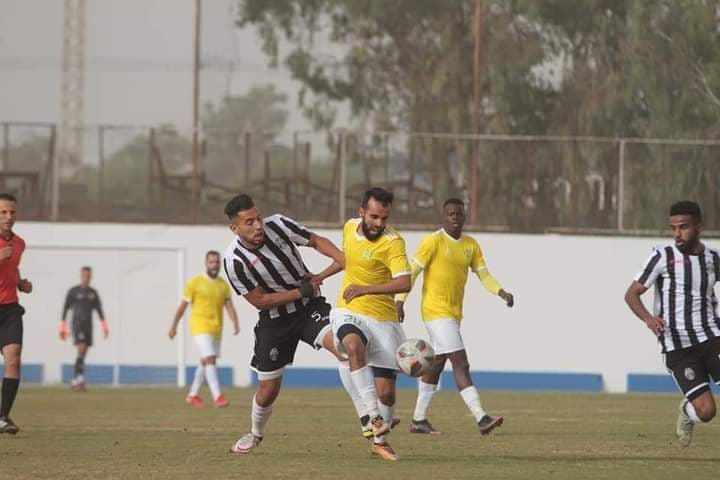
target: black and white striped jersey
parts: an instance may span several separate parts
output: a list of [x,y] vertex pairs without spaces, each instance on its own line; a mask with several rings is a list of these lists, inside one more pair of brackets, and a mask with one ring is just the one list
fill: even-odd
[[[312,234],[306,227],[285,216],[277,214],[264,219],[264,241],[258,249],[248,249],[237,237],[226,249],[223,262],[225,271],[230,284],[238,295],[244,295],[258,287],[269,293],[293,290],[298,287],[303,277],[309,273],[297,247],[307,245]],[[276,318],[299,310],[308,303],[308,299],[304,298],[285,305],[272,308],[260,313]]]
[[720,335],[720,319],[718,315],[718,305],[714,290],[715,283],[720,280],[720,254],[717,250],[706,247],[701,255],[692,255],[684,254],[672,244],[656,247],[641,272],[634,279],[648,288],[655,286],[654,314],[664,320],[665,330],[659,339],[664,352],[682,349],[699,344]]

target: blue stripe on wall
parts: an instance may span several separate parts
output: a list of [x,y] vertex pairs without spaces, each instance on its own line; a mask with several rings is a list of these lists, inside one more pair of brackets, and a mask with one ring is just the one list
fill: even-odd
[[[565,391],[604,391],[604,384],[601,374],[581,373],[520,372],[477,372],[471,372],[473,381],[478,388],[489,390],[542,390]],[[283,377],[283,385],[289,387],[303,388],[328,387],[342,387],[337,371],[329,368],[296,368],[290,367],[285,370]],[[417,379],[404,375],[398,375],[398,388],[417,388]],[[442,376],[441,382],[444,388],[454,388],[454,380],[451,372],[445,371]],[[255,386],[258,382],[257,373],[251,370],[251,383]]]
[[[640,374],[632,373],[627,375],[627,393],[637,392],[656,393],[679,393],[678,387],[670,374]],[[720,391],[720,387],[712,383],[714,392]]]
[[[21,378],[22,382],[35,383],[42,383],[44,378],[44,365],[40,364],[21,364]],[[4,374],[4,365],[0,363],[0,379]]]
[[[177,385],[177,368],[173,366],[151,366],[129,365],[120,365],[118,371],[119,384],[124,385]],[[88,384],[103,385],[109,385],[113,383],[114,367],[110,365],[87,364],[85,368],[85,379]],[[233,382],[233,367],[218,367],[218,376],[220,384],[224,386],[231,386]],[[61,379],[63,383],[69,383],[74,376],[74,364],[62,364]],[[196,367],[186,367],[186,381],[189,385],[193,379]]]

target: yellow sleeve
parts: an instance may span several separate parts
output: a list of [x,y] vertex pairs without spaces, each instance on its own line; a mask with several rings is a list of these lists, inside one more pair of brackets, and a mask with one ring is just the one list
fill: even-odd
[[471,268],[476,274],[483,285],[490,293],[497,295],[502,288],[498,281],[491,275],[487,267],[481,248],[476,243],[474,250],[473,256],[471,264]]
[[186,302],[191,303],[194,297],[195,289],[195,280],[194,278],[187,282],[183,291],[183,298]]
[[402,275],[412,273],[407,259],[405,247],[405,241],[400,236],[389,243],[386,260],[386,265],[391,272],[392,278],[395,278]]
[[424,269],[430,262],[435,254],[437,242],[436,240],[437,236],[433,234],[432,236],[428,236],[423,239],[414,255],[413,260],[419,264]]
[[[411,271],[411,291],[417,278],[424,268],[414,259],[410,261]],[[395,296],[395,301],[400,302],[405,302],[410,292],[400,293]]]

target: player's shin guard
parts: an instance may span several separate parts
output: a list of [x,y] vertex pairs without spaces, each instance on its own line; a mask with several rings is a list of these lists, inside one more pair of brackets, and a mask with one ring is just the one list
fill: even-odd
[[217,371],[217,367],[213,364],[209,364],[205,366],[205,375],[207,382],[208,386],[210,389],[214,400],[217,400],[221,393]]
[[251,415],[252,425],[251,433],[257,437],[264,437],[264,429],[272,413],[272,405],[266,407],[262,407],[257,404],[255,396],[253,398]]
[[189,394],[193,396],[198,395],[199,391],[203,384],[205,380],[205,368],[203,365],[199,365],[196,369],[192,385]]
[[75,378],[77,378],[83,375],[84,375],[85,365],[85,357],[82,355],[78,355],[74,366],[74,374]]
[[0,417],[5,418],[9,416],[11,410],[19,388],[20,379],[9,378],[5,377],[2,382],[1,400],[0,407]]
[[[391,424],[394,417],[395,406],[387,406],[382,402],[378,400],[378,407],[380,415],[382,416],[386,423]],[[382,435],[380,436],[376,436],[374,440],[376,444],[377,443],[385,443],[387,440],[387,435]]]
[[460,393],[464,401],[478,422],[487,414],[483,409],[480,400],[478,392],[475,386],[472,385],[460,391]]
[[416,421],[427,420],[427,411],[433,397],[437,390],[437,385],[425,383],[420,380],[418,383],[418,395],[414,412],[413,419]]
[[364,402],[357,389],[353,381],[348,361],[340,361],[338,364],[338,372],[343,386],[350,397],[357,412],[358,418],[361,418],[366,415]]
[[373,418],[379,415],[378,405],[378,401],[374,378],[371,368],[366,366],[352,372],[351,373],[351,378],[364,404],[366,414]]

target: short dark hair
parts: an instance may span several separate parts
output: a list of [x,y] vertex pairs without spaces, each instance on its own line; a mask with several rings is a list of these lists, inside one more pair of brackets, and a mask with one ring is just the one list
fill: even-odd
[[82,268],[81,266],[81,271],[83,271],[92,272],[92,268],[89,266],[83,266]]
[[218,258],[220,257],[220,253],[218,251],[214,250],[208,250],[206,254],[206,259],[211,256],[217,256]]
[[449,205],[458,205],[464,208],[464,203],[461,199],[452,197],[444,201],[443,205],[443,209]]
[[385,208],[392,204],[394,198],[394,194],[380,187],[375,187],[368,190],[364,193],[363,198],[361,204],[362,208],[367,208],[370,199],[372,198],[381,203]]
[[699,224],[702,223],[702,213],[699,204],[693,201],[686,201],[679,201],[671,205],[670,210],[670,216],[681,215],[686,215],[691,217],[695,223]]
[[245,194],[238,194],[229,201],[226,205],[224,209],[224,213],[231,219],[235,216],[242,211],[248,210],[254,207],[254,203],[252,199],[249,195]]
[[17,203],[17,200],[15,196],[9,193],[0,193],[0,200],[5,200]]

